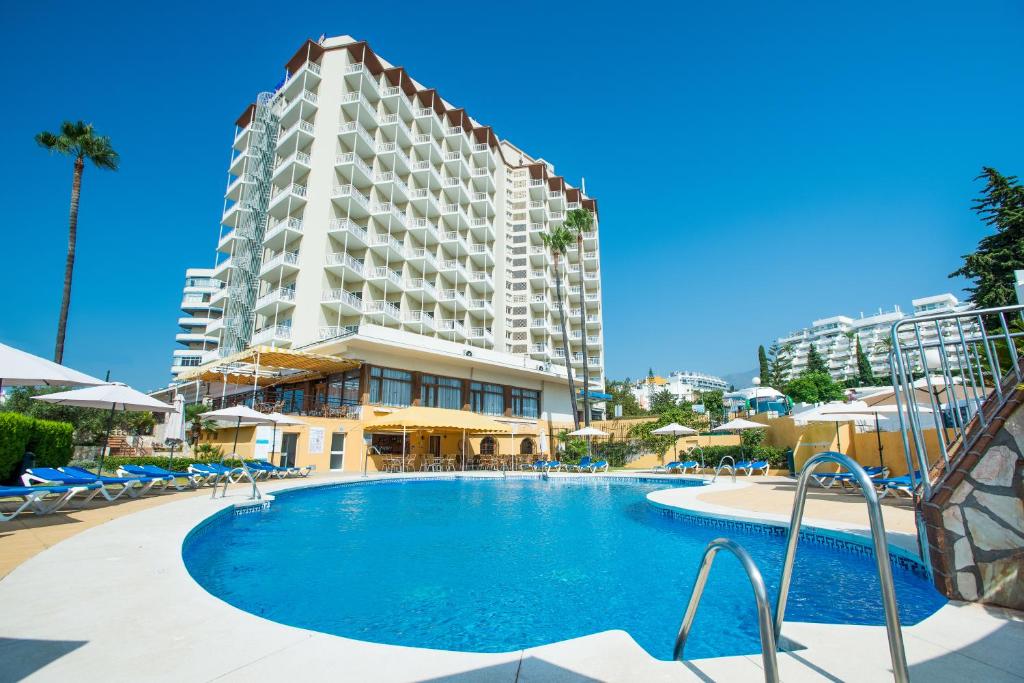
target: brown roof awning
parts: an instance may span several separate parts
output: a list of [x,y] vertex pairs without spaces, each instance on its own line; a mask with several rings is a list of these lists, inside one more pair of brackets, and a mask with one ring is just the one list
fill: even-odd
[[179,375],[180,379],[187,381],[226,382],[230,384],[255,384],[261,386],[268,386],[320,377],[361,366],[359,361],[340,357],[265,346],[255,346],[238,353],[206,363]]
[[240,115],[236,121],[236,126],[243,128],[249,125],[254,115],[255,109],[255,104],[253,103],[248,105],[244,112]]
[[306,61],[318,61],[324,52],[324,48],[314,41],[308,40],[302,45],[285,65],[285,69],[291,74],[296,73]]

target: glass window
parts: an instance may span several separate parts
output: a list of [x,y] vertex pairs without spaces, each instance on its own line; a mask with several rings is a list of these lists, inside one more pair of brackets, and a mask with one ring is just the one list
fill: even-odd
[[462,380],[452,378],[423,374],[421,382],[420,400],[423,406],[460,410],[463,404],[462,393]]
[[471,409],[475,412],[491,415],[504,415],[504,391],[502,386],[494,384],[475,382],[471,382]]
[[409,372],[387,368],[371,367],[370,372],[370,403],[391,406],[411,406],[412,376]]
[[495,455],[496,451],[496,442],[493,437],[487,436],[482,439],[480,447],[480,455]]
[[328,402],[330,406],[353,405],[358,405],[360,401],[360,371],[356,369],[334,374],[329,377],[328,394]]
[[281,399],[284,404],[282,412],[289,413],[299,413],[303,411],[304,397],[304,389],[284,389],[281,393]]
[[512,399],[512,414],[519,417],[538,418],[539,412],[540,392],[535,390],[515,388],[511,389]]

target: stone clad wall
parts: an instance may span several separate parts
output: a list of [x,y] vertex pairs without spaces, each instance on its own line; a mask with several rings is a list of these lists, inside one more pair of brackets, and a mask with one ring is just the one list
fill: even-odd
[[922,505],[928,533],[932,565],[936,586],[946,595],[955,599],[980,602],[1024,610],[1024,391],[1019,386],[1003,409],[994,418],[969,452],[955,459],[953,469],[928,501]]

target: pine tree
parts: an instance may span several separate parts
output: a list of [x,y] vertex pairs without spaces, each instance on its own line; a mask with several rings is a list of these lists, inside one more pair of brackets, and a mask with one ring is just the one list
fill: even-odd
[[856,336],[856,353],[858,373],[858,381],[861,386],[872,386],[875,382],[875,377],[869,360],[862,347],[860,336]]
[[761,384],[765,386],[770,386],[769,365],[767,354],[763,345],[759,345],[758,350],[759,375]]
[[788,379],[792,365],[792,350],[789,345],[781,346],[776,342],[771,345],[768,351],[768,380],[767,385],[780,390],[784,386]]
[[806,372],[820,372],[829,373],[827,365],[823,358],[812,343],[809,347],[807,358],[807,365]]
[[962,276],[974,281],[974,286],[965,288],[970,292],[969,300],[980,308],[1001,307],[1015,304],[1014,270],[1024,269],[1024,188],[1020,185],[1016,176],[1004,176],[992,168],[984,166],[982,174],[977,178],[986,180],[983,196],[977,199],[973,209],[987,225],[995,227],[996,232],[981,239],[975,252],[963,256],[964,265],[948,277]]

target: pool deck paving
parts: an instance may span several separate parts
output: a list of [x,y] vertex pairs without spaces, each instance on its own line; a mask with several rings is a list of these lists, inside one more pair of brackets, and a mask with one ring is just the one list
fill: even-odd
[[[0,605],[4,606],[0,629],[0,681],[112,680],[243,681],[289,676],[310,680],[371,681],[754,681],[764,679],[760,654],[666,663],[652,658],[623,631],[611,631],[515,652],[492,654],[450,652],[375,644],[282,625],[235,608],[206,592],[189,576],[181,557],[181,545],[189,531],[208,516],[247,499],[247,486],[232,484],[227,497],[210,500],[210,489],[161,495],[37,518],[30,515],[0,528]],[[932,682],[964,680],[1023,681],[1018,655],[1024,648],[1024,614],[951,602],[929,618],[903,630],[912,679]],[[892,680],[884,627],[785,623],[784,636],[802,648],[778,656],[783,681],[859,681]],[[775,477],[755,482],[740,478],[736,483],[723,479],[712,486],[663,489],[650,495],[652,504],[703,514],[780,523],[787,521],[793,481]],[[847,534],[864,534],[864,523],[857,520],[859,496],[826,491],[838,499],[816,496],[808,503],[806,524]],[[916,548],[912,510],[895,500],[884,509],[893,547]],[[357,476],[326,474],[260,484],[265,493],[301,486],[360,480]],[[302,586],[282,586],[282,599]]]

